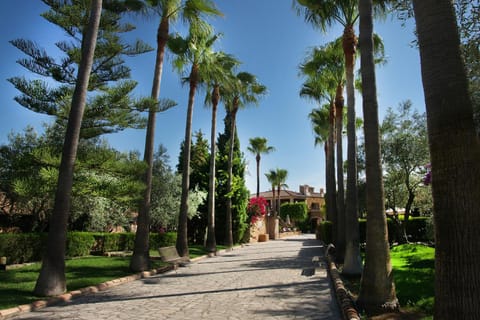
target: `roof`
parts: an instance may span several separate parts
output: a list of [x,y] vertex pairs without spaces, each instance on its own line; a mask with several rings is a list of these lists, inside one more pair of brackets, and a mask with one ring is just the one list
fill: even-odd
[[[302,194],[302,193],[289,190],[282,190],[284,189],[280,190],[280,198],[291,198],[289,197],[300,199],[305,199],[314,197],[323,198],[323,194],[318,192],[314,192],[309,194],[309,195]],[[266,198],[266,199],[270,198],[274,198],[273,197],[272,191],[266,191],[264,192],[260,192],[260,196]],[[255,197],[256,195],[257,194],[253,194],[250,196]],[[275,192],[275,196],[278,197],[277,192]]]

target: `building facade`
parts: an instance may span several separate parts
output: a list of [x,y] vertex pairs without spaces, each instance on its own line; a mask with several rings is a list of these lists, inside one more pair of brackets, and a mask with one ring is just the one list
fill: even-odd
[[[307,206],[309,219],[312,226],[315,226],[325,219],[322,213],[322,208],[325,204],[324,191],[322,188],[319,192],[315,192],[314,187],[307,185],[301,185],[299,188],[299,192],[288,190],[280,190],[280,204],[286,203],[290,203],[305,202]],[[265,192],[261,192],[260,196],[266,199],[268,203],[270,208],[272,207],[273,197],[272,191],[267,191]],[[278,195],[275,191],[275,199],[278,199]],[[257,195],[252,195],[253,198]]]

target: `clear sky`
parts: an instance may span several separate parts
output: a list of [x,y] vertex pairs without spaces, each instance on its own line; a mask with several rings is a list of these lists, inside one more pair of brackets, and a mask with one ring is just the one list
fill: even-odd
[[[261,158],[261,191],[271,189],[263,173],[276,168],[288,169],[289,174],[286,182],[291,190],[298,191],[299,185],[308,184],[318,190],[325,187],[325,163],[323,146],[314,147],[314,138],[308,114],[316,105],[299,97],[299,90],[303,80],[298,77],[298,67],[309,48],[326,43],[343,34],[340,26],[333,27],[326,34],[306,23],[292,8],[292,0],[217,0],[217,5],[225,16],[211,21],[217,32],[224,33],[216,48],[234,55],[243,63],[238,70],[255,74],[260,82],[268,87],[268,93],[257,106],[249,106],[238,114],[237,125],[240,142],[248,163],[247,186],[253,194],[256,189],[255,157],[247,151],[249,138],[260,136],[268,139],[269,145],[275,147],[276,151]],[[39,0],[8,0],[3,2],[0,17],[3,26],[0,41],[0,143],[6,143],[9,132],[19,132],[28,125],[33,125],[41,133],[42,123],[52,120],[21,107],[13,99],[18,93],[6,79],[24,74],[28,77],[36,77],[14,62],[24,56],[7,41],[19,38],[32,39],[48,50],[54,49],[53,44],[64,36],[61,30],[38,15],[48,8]],[[404,100],[410,99],[415,107],[423,112],[425,107],[421,80],[418,50],[410,45],[414,38],[411,21],[404,28],[395,17],[387,17],[386,21],[376,21],[375,32],[383,38],[388,61],[387,65],[377,68],[377,89],[381,118],[388,107],[395,107]],[[165,62],[160,96],[172,99],[178,103],[176,107],[158,115],[155,139],[155,145],[163,144],[167,148],[172,167],[176,166],[180,143],[184,137],[188,87],[182,87],[178,76],[171,68],[171,55]],[[154,61],[154,53],[127,60],[132,70],[132,78],[138,82],[136,96],[150,95]],[[121,151],[135,150],[144,151],[145,130],[128,130],[124,132],[105,136],[113,147]],[[206,138],[210,137],[210,111],[203,106],[205,92],[199,91],[196,98],[192,130],[202,130]],[[142,20],[134,19],[137,29],[131,35],[154,46],[158,19]],[[217,132],[223,132],[223,105],[218,115]],[[356,103],[357,116],[362,117],[361,96],[357,94]],[[171,29],[184,34],[184,27],[177,25]]]

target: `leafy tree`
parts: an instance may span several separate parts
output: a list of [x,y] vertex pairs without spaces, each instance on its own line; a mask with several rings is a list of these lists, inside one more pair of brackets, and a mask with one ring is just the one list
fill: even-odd
[[177,224],[181,193],[181,175],[174,173],[168,164],[169,158],[166,148],[161,144],[154,156],[152,189],[151,222],[152,228],[156,230],[174,230]]
[[257,198],[259,198],[260,190],[260,166],[261,154],[269,154],[269,153],[274,151],[275,149],[274,147],[270,146],[268,146],[267,141],[267,139],[262,137],[256,137],[254,138],[250,138],[249,143],[250,141],[250,144],[247,148],[248,151],[255,155],[256,159],[257,177]]
[[367,228],[366,232],[365,265],[362,276],[358,302],[365,310],[368,316],[372,316],[398,310],[399,306],[394,286],[389,250],[387,223],[384,211],[384,199],[382,175],[382,167],[380,157],[380,140],[375,70],[373,34],[373,0],[359,0],[361,65],[364,126],[366,173],[367,209]]
[[[388,110],[380,129],[382,134],[382,157],[389,182],[385,189],[385,194],[393,196],[390,207],[395,210],[396,205],[403,201],[402,205],[405,209],[405,213],[404,224],[408,221],[418,188],[423,184],[423,177],[425,173],[425,165],[430,162],[427,137],[426,116],[414,110],[410,101],[402,102],[396,112],[391,109]],[[401,242],[407,241],[405,233],[405,228],[403,227],[402,238],[397,240]]]
[[[8,144],[0,145],[0,189],[2,193],[3,201],[2,210],[1,214],[13,225],[19,226],[25,232],[33,230],[44,231],[48,225],[48,220],[53,201],[53,193],[55,182],[45,178],[49,176],[49,170],[42,165],[34,155],[45,145],[32,127],[27,127],[22,134],[16,133],[11,133],[8,137]],[[21,217],[28,217],[29,223],[25,223],[25,219]]]
[[[208,140],[206,140],[201,130],[194,133],[194,142],[191,147],[190,166],[190,192],[196,191],[207,192],[208,190],[209,178],[209,168],[210,156],[208,146]],[[189,243],[201,244],[204,243],[205,234],[205,230],[207,227],[207,203],[202,202],[198,204],[200,211],[188,220],[188,233]],[[182,174],[183,167],[181,167],[185,154],[184,143],[182,143],[182,148],[179,155],[179,160],[177,166],[177,173]]]
[[[234,143],[233,158],[231,161],[232,167],[231,171],[233,175],[229,176],[230,159],[229,161],[231,132],[231,116],[227,114],[224,119],[224,132],[219,135],[217,142],[218,150],[217,157],[216,176],[218,180],[216,209],[215,210],[218,214],[215,216],[216,220],[216,226],[226,226],[227,197],[231,199],[232,205],[231,209],[232,215],[232,237],[234,244],[242,241],[248,226],[246,209],[248,204],[249,196],[249,192],[245,183],[245,175],[246,165],[244,156],[240,149],[240,143],[237,134],[234,135]],[[226,228],[216,228],[217,242],[223,244],[227,245]],[[228,179],[232,180],[231,187],[229,187]]]
[[[110,221],[112,225],[124,225],[127,208],[133,207],[143,189],[143,185],[138,180],[138,175],[143,167],[135,154],[124,154],[110,148],[105,142],[98,139],[80,140],[77,154],[76,167],[72,189],[72,204],[68,226],[69,230],[106,230],[110,227],[106,224],[90,222],[96,219],[106,222]],[[19,224],[25,231],[37,230],[42,231],[48,229],[48,219],[52,211],[56,182],[58,178],[58,169],[60,161],[58,135],[63,135],[64,131],[55,124],[46,127],[44,134],[40,136],[36,135],[32,128],[26,128],[23,134],[10,134],[9,143],[0,147],[0,160],[2,168],[2,183],[1,190],[5,190],[5,195],[14,205],[8,213],[16,216]],[[112,208],[108,217],[103,215],[102,208]],[[28,219],[29,223],[25,224]]]
[[435,239],[435,296],[434,319],[452,319],[453,318],[472,319],[480,317],[480,309],[476,302],[480,287],[480,275],[477,270],[480,259],[480,243],[478,239],[478,227],[480,220],[478,213],[478,200],[480,196],[480,143],[476,134],[473,116],[473,104],[468,89],[468,80],[461,53],[456,17],[452,1],[414,0],[413,2],[420,52],[422,77],[425,97],[431,165],[432,189],[434,205]]

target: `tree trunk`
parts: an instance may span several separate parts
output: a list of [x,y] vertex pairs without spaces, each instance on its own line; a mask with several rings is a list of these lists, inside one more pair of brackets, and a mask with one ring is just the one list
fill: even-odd
[[207,238],[206,246],[207,252],[212,253],[216,253],[216,246],[215,223],[215,172],[216,144],[215,140],[216,136],[216,126],[217,108],[219,100],[220,95],[219,90],[219,86],[215,86],[212,93],[212,110],[210,150],[210,169],[209,182],[208,205],[208,215]]
[[231,133],[229,149],[228,166],[227,194],[226,219],[226,224],[225,244],[228,249],[231,249],[233,246],[233,240],[232,209],[232,193],[233,171],[233,158],[235,139],[236,120],[236,116],[238,109],[238,107],[235,102],[231,112],[231,128],[230,133]]
[[345,215],[345,202],[344,183],[343,160],[343,109],[344,105],[343,92],[343,85],[338,85],[336,94],[335,103],[335,119],[336,141],[336,153],[337,175],[337,207],[338,215],[344,217]]
[[335,169],[334,147],[333,136],[333,127],[330,132],[325,146],[326,164],[326,178],[327,216],[333,225],[332,232],[333,230],[333,241],[336,246],[337,244],[337,238],[338,230],[337,232],[338,218],[336,200],[336,192]]
[[456,18],[452,1],[442,0],[413,0],[419,42],[423,85],[425,95],[429,143],[432,171],[432,189],[434,205],[435,241],[435,303],[434,316],[435,320],[450,319],[480,319],[480,305],[477,300],[480,293],[480,245],[478,227],[480,223],[478,204],[480,197],[480,143],[474,129],[472,100],[469,95],[467,78],[459,47],[460,43],[456,23]]
[[48,234],[46,250],[43,257],[41,270],[34,289],[34,294],[42,296],[49,296],[61,294],[66,291],[65,266],[65,253],[67,226],[71,202],[70,198],[73,182],[74,165],[76,157],[82,119],[86,101],[90,74],[92,67],[102,9],[102,0],[92,0],[89,22],[82,40],[82,54],[68,121],[59,172],[54,206],[50,222],[50,229]]
[[260,195],[260,162],[261,158],[260,154],[257,154],[256,156],[256,160],[257,178],[257,197],[258,199]]
[[[148,270],[150,266],[149,245],[150,216],[153,167],[155,123],[157,110],[154,108],[150,108],[148,116],[144,155],[144,161],[148,165],[143,180],[146,187],[144,192],[142,202],[140,203],[137,221],[137,229],[135,237],[134,251],[130,263],[130,269],[135,272]],[[168,40],[169,23],[167,18],[162,18],[161,22],[157,31],[157,49],[154,74],[151,96],[157,102],[160,95],[160,87],[163,67],[163,63],[166,44]]]
[[[344,31],[343,38],[343,49],[345,58],[346,74],[347,109],[347,182],[346,201],[345,216],[352,216],[357,217],[358,213],[357,177],[357,152],[356,129],[355,123],[356,119],[355,106],[354,77],[355,52],[356,52],[357,39],[354,32],[353,26],[347,26]],[[345,239],[344,239],[336,249],[337,257],[342,262],[345,254]],[[345,236],[345,231],[343,231],[343,235]]]
[[190,75],[190,85],[186,123],[184,143],[184,154],[182,168],[182,186],[180,210],[177,234],[176,246],[178,253],[181,257],[187,257],[189,253],[188,244],[188,234],[187,230],[188,220],[188,203],[190,183],[190,160],[191,154],[192,124],[195,94],[198,81],[198,65],[194,64],[193,63]]
[[360,36],[363,105],[365,146],[366,166],[367,210],[366,251],[365,249],[366,260],[361,282],[361,287],[358,300],[359,304],[364,308],[368,316],[372,316],[398,310],[399,306],[396,296],[389,250],[387,223],[384,208],[384,195],[380,154],[380,139],[378,119],[378,105],[376,91],[376,83],[373,53],[373,31],[372,0],[360,0],[359,4],[360,16]]

